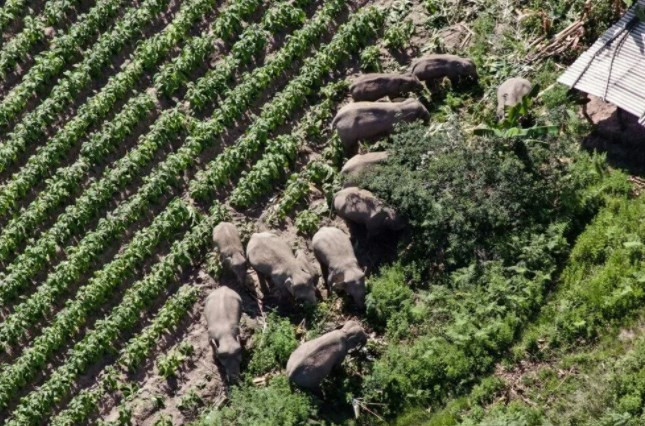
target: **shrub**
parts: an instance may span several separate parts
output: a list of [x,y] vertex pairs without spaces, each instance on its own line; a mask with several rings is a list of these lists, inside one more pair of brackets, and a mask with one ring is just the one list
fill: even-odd
[[[387,164],[373,169],[362,177],[360,185],[376,193],[409,219],[413,244],[409,258],[426,261],[435,271],[451,271],[467,265],[472,261],[513,261],[514,250],[508,250],[516,236],[542,232],[556,217],[578,218],[597,205],[583,203],[584,189],[602,176],[597,173],[589,173],[591,161],[589,156],[576,152],[570,143],[556,139],[545,141],[524,140],[511,142],[499,138],[469,139],[456,127],[429,136],[426,127],[417,124],[405,127],[392,137],[391,154]],[[575,166],[564,160],[573,156],[583,165]]]
[[254,334],[253,349],[253,354],[248,366],[247,371],[249,375],[261,375],[273,370],[284,367],[290,355],[298,345],[296,338],[294,327],[288,319],[281,318],[275,313],[268,314],[266,328],[262,331]]
[[367,316],[370,322],[378,328],[383,329],[387,326],[388,334],[392,337],[400,337],[407,334],[410,323],[415,320],[414,305],[414,294],[409,285],[403,266],[396,264],[385,268],[375,277],[369,280],[369,293],[366,299]]
[[287,426],[304,424],[315,412],[310,398],[302,392],[291,389],[285,376],[277,376],[265,387],[234,387],[230,396],[230,404],[218,410],[213,410],[198,423],[203,426],[210,425],[224,426],[229,425],[237,425],[272,426],[276,425]]

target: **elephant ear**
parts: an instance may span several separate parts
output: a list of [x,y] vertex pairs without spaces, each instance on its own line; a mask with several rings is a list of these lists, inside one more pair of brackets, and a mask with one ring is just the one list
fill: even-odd
[[298,250],[296,254],[296,259],[298,262],[302,271],[310,274],[315,277],[320,277],[320,272],[307,258],[303,250]]
[[330,285],[333,290],[344,290],[345,288],[345,274],[346,273],[343,272],[336,274],[332,277],[330,281]]
[[291,277],[289,277],[284,281],[284,285],[289,291],[293,286],[293,281]]

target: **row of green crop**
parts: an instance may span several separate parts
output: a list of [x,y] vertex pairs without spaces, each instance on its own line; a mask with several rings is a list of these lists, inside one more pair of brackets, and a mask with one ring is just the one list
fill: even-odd
[[[91,40],[93,36],[101,33],[105,27],[118,12],[123,4],[123,0],[99,0],[95,6],[70,27],[69,31],[53,40],[51,49],[42,52],[35,57],[33,65],[18,84],[7,93],[0,104],[0,126],[6,126],[12,123],[25,108],[29,99],[47,84],[57,78],[59,74],[77,53],[77,49]],[[0,151],[0,170],[4,170],[26,143],[32,143],[44,135],[44,129],[38,128],[56,116],[47,109],[39,108],[40,113],[32,112],[24,115],[21,122],[17,124]],[[74,82],[79,78],[72,79],[64,78],[65,85],[57,84],[50,95],[60,91],[56,103],[68,101],[60,106],[55,103],[51,105],[60,108],[70,102],[75,98]],[[138,30],[139,21],[147,23],[146,14],[141,14],[136,21],[132,19],[136,9],[132,8],[126,16],[134,30]],[[93,61],[100,60],[95,69],[104,68],[109,58],[104,55],[93,55]],[[133,30],[121,44],[115,39],[115,47],[123,46],[135,33]],[[16,146],[16,151],[6,150],[5,146]],[[99,40],[110,36],[111,32],[100,36]],[[99,44],[89,48],[88,52],[95,50]]]
[[6,30],[9,24],[15,21],[20,17],[26,12],[27,0],[7,0],[0,8],[0,36]]
[[[260,160],[247,172],[243,173],[230,196],[231,204],[237,207],[247,207],[254,201],[273,188],[278,181],[285,177],[295,160],[298,150],[324,131],[324,125],[331,116],[340,94],[344,94],[348,84],[343,81],[339,83],[333,83],[320,90],[326,97],[321,103],[310,109],[305,117],[295,126],[290,134],[283,135],[266,142],[266,148]],[[236,144],[233,149],[241,148],[246,140]],[[255,148],[245,152],[246,158],[250,157]]]
[[82,183],[82,179],[89,171],[93,165],[107,158],[124,139],[133,132],[136,127],[155,107],[154,99],[146,93],[132,98],[112,120],[104,125],[100,131],[93,133],[83,145],[78,159],[73,165],[58,170],[55,176],[46,182],[45,190],[39,193],[37,199],[18,215],[14,217],[5,225],[0,234],[0,260],[4,262],[16,253],[20,244],[31,236],[32,231],[45,221],[49,217],[52,210],[66,199],[73,196]]
[[85,389],[78,393],[58,415],[50,420],[52,425],[59,426],[72,426],[86,423],[88,418],[98,410],[99,405],[105,396],[127,386],[126,379],[120,380],[118,368],[124,371],[134,372],[150,356],[152,351],[166,331],[175,327],[186,316],[193,305],[198,300],[199,290],[190,284],[186,284],[179,289],[177,293],[167,300],[150,324],[137,335],[129,340],[127,346],[122,349],[116,362],[117,367],[111,366],[106,367],[100,374],[95,384],[90,388]]
[[[190,139],[175,153],[170,156],[155,169],[152,174],[146,177],[143,185],[134,197],[122,205],[109,218],[109,222],[132,224],[145,213],[151,200],[157,199],[175,185],[180,183],[180,175],[196,161],[198,154],[206,144],[212,142],[216,135],[223,133],[226,127],[225,123],[233,123],[260,93],[263,88],[269,87],[271,80],[265,79],[260,87],[255,76],[267,69],[273,69],[273,74],[278,75],[289,67],[290,62],[282,61],[280,69],[275,69],[275,62],[270,62],[266,65],[244,75],[241,84],[226,92],[226,99],[221,108],[216,111],[217,118],[211,121],[219,123],[218,132],[211,137],[208,132],[214,133],[209,127],[209,122],[194,130],[201,135]],[[35,247],[31,246],[12,264],[7,267],[9,274],[6,279],[7,285],[0,289],[0,299],[5,300],[16,295],[28,283],[31,276],[45,265],[62,236],[72,236],[79,225],[79,220],[67,222],[60,221],[40,239]],[[104,195],[100,197],[90,191],[80,199],[89,201],[80,207],[72,205],[71,210],[79,213],[84,216],[96,203],[96,199],[107,200],[115,193],[111,190],[117,185],[112,180],[102,179],[89,189],[97,188]],[[304,55],[307,46],[302,46],[302,36],[315,26],[322,26],[326,20],[332,20],[332,9],[326,6],[325,10],[299,31],[300,36],[294,35],[284,49],[290,48],[291,40],[300,47],[299,54]],[[119,162],[108,177],[118,176],[128,167],[128,162]],[[148,142],[142,145],[149,149],[156,143],[155,138],[146,136]],[[98,228],[92,235],[105,231]],[[229,68],[231,63],[226,61],[223,66]],[[233,108],[232,105],[243,106],[242,108]],[[161,131],[164,126],[154,126]],[[72,217],[66,213],[65,219]]]
[[[154,68],[176,44],[180,43],[188,34],[190,27],[205,13],[214,7],[214,0],[192,0],[183,4],[175,19],[163,31],[144,41],[137,47],[130,61],[124,69],[110,79],[100,92],[89,99],[79,109],[76,115],[50,140],[36,151],[8,183],[0,187],[0,212],[16,207],[17,200],[38,182],[50,174],[67,155],[76,142],[82,138],[90,126],[104,118],[119,100],[130,95],[132,90],[146,72]],[[90,80],[91,73],[81,65],[77,71],[73,73],[70,80],[76,82],[80,87]],[[53,94],[43,105],[58,97]],[[93,52],[108,59],[107,53]]]
[[[114,336],[110,339],[99,338],[112,332],[133,326],[133,319],[121,314],[121,305],[126,311],[130,306],[128,297],[124,297],[123,303],[114,311],[110,318],[117,316],[119,323],[108,320],[97,323],[97,331],[87,335],[83,342],[79,343],[71,358],[53,374],[49,381],[40,388],[23,399],[16,413],[15,421],[30,419],[43,414],[39,407],[50,407],[52,402],[69,391],[71,385],[76,377],[93,358],[101,354],[106,347],[112,347]],[[358,14],[348,23],[342,26],[332,42],[315,55],[307,64],[301,75],[309,77],[318,75],[322,78],[352,51],[359,47],[365,36],[373,31],[373,26],[381,21],[382,15],[378,9],[369,8]],[[166,265],[166,260],[183,262],[184,266],[194,262],[196,258],[185,253],[197,253],[208,243],[210,230],[216,221],[212,217],[195,228],[184,241],[174,246],[182,249],[176,256],[170,255],[165,257],[161,264],[156,265],[152,274],[145,279],[141,285],[137,284],[128,290],[128,294],[138,291],[144,291],[148,294],[161,291],[165,282],[174,279],[176,268]],[[172,160],[165,169],[165,179],[176,179],[188,159],[193,157],[181,157],[179,152],[168,158]],[[188,139],[194,141],[198,138],[204,143],[213,140],[215,136],[208,132],[213,129],[207,123],[198,137]],[[320,79],[307,79],[309,85],[301,86],[302,82],[297,82],[297,86],[310,92]],[[276,99],[282,100],[286,96],[294,93],[286,88]],[[144,188],[151,188],[150,184],[155,182],[149,180]],[[265,111],[274,111],[270,107]],[[278,101],[274,105],[282,105]],[[173,163],[176,168],[172,171]]]
[[[207,245],[212,227],[220,221],[223,214],[218,207],[214,207],[210,215],[196,226],[181,240],[173,243],[169,254],[159,263],[154,265],[150,274],[130,287],[125,293],[121,302],[106,318],[96,322],[94,329],[85,334],[84,339],[75,344],[63,364],[54,371],[46,382],[36,390],[21,399],[19,405],[12,413],[6,425],[18,425],[42,421],[49,413],[57,401],[69,394],[79,375],[88,367],[107,353],[114,352],[117,339],[128,330],[132,330],[141,319],[141,312],[145,312],[149,306],[167,290],[168,282],[175,281],[180,277],[184,269],[196,264],[195,260],[201,257]],[[194,214],[193,218],[197,219],[200,217]]]
[[[70,1],[68,0],[55,0],[46,3],[43,13],[37,17],[27,16],[23,18],[23,28],[21,32],[15,35],[4,45],[0,51],[0,78],[5,79],[8,72],[12,70],[18,62],[26,58],[35,44],[44,39],[46,35],[47,27],[59,25],[66,18],[66,14],[77,6],[81,2],[77,0]],[[2,27],[1,22],[6,15],[0,12],[0,28]],[[87,42],[87,38],[81,41]],[[100,23],[104,25],[105,21]],[[9,5],[5,5],[4,9]],[[15,5],[11,4],[10,7]]]
[[[170,62],[164,65],[159,72],[153,78],[155,89],[167,96],[171,96],[190,81],[191,72],[208,59],[209,55],[214,52],[217,38],[228,40],[241,33],[241,16],[249,16],[262,4],[262,0],[248,0],[233,3],[231,8],[226,9],[220,13],[208,32],[197,37],[193,37],[180,53]],[[284,3],[282,7],[290,7],[289,3]],[[241,35],[239,39],[243,39],[246,35]]]
[[[0,244],[0,261],[6,261],[13,248],[28,237],[29,232],[42,222],[55,207],[60,205],[80,188],[85,175],[96,162],[105,158],[120,141],[117,135],[124,133],[119,130],[125,117],[117,116],[113,121],[117,128],[108,126],[107,133],[103,132],[104,136],[91,139],[82,146],[79,158],[73,165],[58,170],[46,187],[21,215],[10,223],[0,236],[0,241],[6,244]],[[107,179],[111,192],[99,191],[99,193],[109,197],[137,176],[139,172],[153,157],[154,151],[149,144],[141,144],[128,154],[127,160],[120,161],[118,166],[105,173],[112,177]],[[33,181],[33,176],[21,171],[13,180],[0,189],[0,211],[7,209],[15,210],[18,200],[28,189],[28,182]],[[257,0],[239,1],[222,10],[213,26],[221,27],[220,18],[224,22],[239,21],[251,13],[252,6]],[[139,95],[150,102],[140,100],[146,105],[146,109],[153,110],[154,96],[150,93]],[[232,76],[235,68],[217,67],[222,76]],[[96,210],[106,202],[101,197],[96,196]],[[138,104],[139,101],[130,100],[124,109],[134,109],[130,104]],[[157,149],[162,146],[160,139],[152,139]],[[232,55],[245,46],[233,46]],[[79,226],[78,218],[73,223]],[[22,180],[18,179],[26,174]],[[105,178],[99,182],[106,182]],[[90,216],[85,214],[87,220]]]
[[[151,226],[139,232],[125,250],[101,270],[84,286],[79,291],[76,298],[67,302],[65,307],[56,315],[52,321],[14,363],[7,365],[0,373],[0,407],[6,407],[15,395],[15,391],[29,382],[49,358],[54,351],[70,341],[92,315],[107,301],[111,298],[116,289],[134,275],[148,256],[155,252],[160,242],[171,239],[185,227],[191,216],[189,208],[183,202],[175,202],[162,214],[155,219]],[[15,312],[7,321],[3,322],[2,335],[3,339],[15,338],[17,333],[11,327],[20,325],[21,318],[34,324],[35,320],[30,314],[40,317],[45,309],[54,301],[57,293],[64,289],[65,281],[79,277],[69,274],[64,276],[54,273],[50,277],[28,301],[19,306],[20,310]],[[75,256],[68,261],[71,266],[85,260],[79,256]]]

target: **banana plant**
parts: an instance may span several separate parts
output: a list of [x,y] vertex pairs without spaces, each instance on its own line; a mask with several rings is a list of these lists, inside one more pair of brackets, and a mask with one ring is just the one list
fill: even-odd
[[532,88],[531,92],[524,96],[520,102],[511,107],[506,107],[504,117],[499,123],[474,129],[474,134],[478,136],[486,136],[506,139],[521,138],[544,138],[550,136],[557,136],[560,129],[556,126],[540,126],[524,127],[523,124],[531,121],[531,108],[540,90],[539,85],[535,84]]

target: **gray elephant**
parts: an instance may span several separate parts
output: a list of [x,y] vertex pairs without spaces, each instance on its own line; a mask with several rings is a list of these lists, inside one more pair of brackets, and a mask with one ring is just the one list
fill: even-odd
[[391,208],[387,206],[370,191],[365,190],[354,187],[350,187],[337,192],[334,196],[333,205],[336,212],[339,216],[348,221],[365,226],[369,236],[377,235],[385,229],[396,231],[403,229],[405,225],[405,221]]
[[239,326],[242,310],[242,301],[239,295],[233,290],[224,286],[216,289],[210,293],[205,302],[204,314],[207,322],[209,339],[214,348],[218,360],[223,367],[229,381],[233,382],[237,380],[239,376],[242,353],[242,349],[239,336]]
[[345,163],[341,170],[341,175],[345,178],[344,183],[344,187],[354,186],[354,183],[359,176],[370,168],[378,164],[384,163],[388,157],[388,152],[384,151],[379,152],[372,152],[364,154],[355,155]]
[[316,304],[315,285],[317,279],[316,272],[303,256],[296,258],[288,244],[271,232],[254,233],[247,246],[247,256],[252,267],[262,276],[270,279],[275,286],[284,286],[297,302]]
[[341,329],[332,331],[299,346],[291,355],[287,363],[287,374],[290,380],[299,387],[310,389],[315,389],[327,377],[334,367],[341,364],[349,351],[364,344],[368,337],[358,321],[348,321]]
[[427,109],[416,99],[408,99],[402,102],[362,102],[350,103],[339,110],[332,122],[332,128],[337,131],[343,144],[348,152],[355,151],[359,140],[368,139],[391,133],[397,123],[410,122],[420,119],[426,120],[430,117]]
[[349,237],[346,233],[339,229],[334,227],[321,227],[313,237],[312,243],[315,255],[320,264],[327,272],[327,283],[334,291],[346,293],[351,297],[354,303],[358,308],[363,309],[365,304],[365,298],[366,290],[363,270],[360,268]]
[[215,247],[219,252],[222,265],[226,268],[230,269],[235,275],[239,283],[243,284],[245,280],[247,266],[243,248],[238,231],[234,224],[227,222],[220,222],[214,229],[212,234]]
[[503,119],[505,115],[505,107],[512,107],[520,103],[524,97],[533,91],[533,85],[529,80],[522,78],[510,78],[500,85],[497,92],[497,115],[499,119]]
[[448,54],[432,54],[423,57],[413,62],[411,72],[414,75],[420,80],[427,82],[433,85],[445,78],[449,78],[454,85],[463,80],[469,79],[474,80],[478,79],[477,71],[474,62],[470,59]]
[[422,84],[415,75],[407,74],[397,74],[372,73],[362,75],[355,80],[350,87],[350,92],[354,101],[375,101],[386,96],[393,97],[403,96],[411,92],[420,92],[423,88]]

